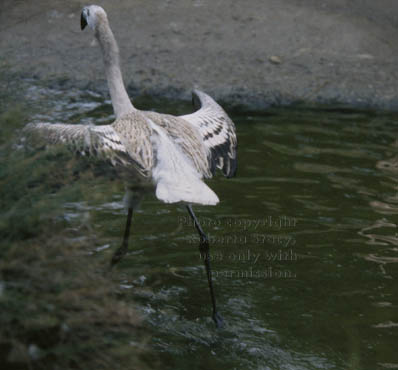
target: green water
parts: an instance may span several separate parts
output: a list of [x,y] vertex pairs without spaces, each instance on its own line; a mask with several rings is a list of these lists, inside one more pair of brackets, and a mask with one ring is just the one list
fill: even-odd
[[[225,328],[216,330],[211,319],[211,307],[204,267],[197,246],[197,235],[184,208],[160,203],[151,195],[134,214],[129,253],[118,267],[121,300],[137,304],[151,336],[148,344],[152,352],[148,365],[171,369],[358,369],[398,368],[396,345],[398,337],[398,302],[396,285],[398,256],[398,115],[335,109],[296,108],[292,109],[272,109],[262,114],[236,114],[232,117],[237,126],[239,163],[237,177],[233,179],[218,177],[208,182],[221,200],[218,206],[193,208],[210,238],[213,275],[219,310],[226,323]],[[120,243],[126,215],[122,205],[123,184],[113,178],[98,176],[94,180],[72,182],[80,190],[66,200],[55,192],[51,195],[58,207],[57,217],[81,244],[82,251],[91,253],[92,258],[109,258]],[[106,123],[112,120],[110,106],[98,96],[85,92],[56,93],[32,88],[27,98],[45,105],[45,116],[35,116],[35,120]],[[167,106],[169,112],[187,112],[190,106]],[[163,112],[166,108],[159,102],[141,103]]]

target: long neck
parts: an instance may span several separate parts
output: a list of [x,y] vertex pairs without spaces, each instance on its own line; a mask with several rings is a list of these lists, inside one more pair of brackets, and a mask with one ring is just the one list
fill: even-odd
[[109,26],[107,19],[105,18],[100,21],[96,29],[95,34],[100,44],[104,60],[107,80],[115,115],[118,118],[125,114],[135,110],[129,98],[124,85],[120,67],[119,52],[117,44],[113,34]]

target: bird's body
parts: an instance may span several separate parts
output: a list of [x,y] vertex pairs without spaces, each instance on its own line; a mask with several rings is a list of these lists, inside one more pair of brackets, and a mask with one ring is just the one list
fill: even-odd
[[97,126],[41,123],[28,125],[27,129],[38,133],[51,144],[65,144],[78,153],[95,157],[106,161],[118,169],[119,174],[126,181],[126,187],[129,191],[144,192],[149,189],[151,184],[155,185],[157,199],[169,203],[179,202],[208,205],[216,205],[219,200],[213,191],[203,182],[203,178],[210,178],[219,167],[227,177],[233,175],[236,169],[234,125],[218,104],[204,93],[195,90],[196,97],[207,104],[193,114],[180,117],[148,111],[133,110],[124,114],[110,125]]
[[[125,89],[120,68],[118,46],[109,25],[106,13],[101,7],[93,5],[83,9],[81,20],[82,30],[87,24],[93,29],[102,51],[107,79],[116,119],[112,124],[100,126],[43,123],[29,124],[25,130],[41,135],[49,144],[65,144],[77,152],[104,160],[116,168],[126,185],[125,203],[128,210],[128,219],[123,243],[113,258],[113,262],[118,261],[126,252],[131,220],[133,211],[145,191],[155,188],[156,197],[166,203],[188,203],[188,211],[194,220],[201,239],[200,249],[208,255],[208,242],[189,204],[216,205],[219,201],[217,195],[206,185],[203,179],[212,177],[217,168],[228,178],[235,174],[237,165],[236,152],[237,144],[234,124],[222,108],[208,95],[196,89],[193,93],[193,101],[199,109],[194,113],[182,116],[175,116],[153,112],[139,110],[133,106]],[[213,317],[217,323],[218,317],[212,288],[209,262],[207,257],[205,261],[213,303]]]

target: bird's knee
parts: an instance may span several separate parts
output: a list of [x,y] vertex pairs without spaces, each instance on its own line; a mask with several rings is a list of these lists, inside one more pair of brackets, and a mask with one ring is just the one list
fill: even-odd
[[209,241],[206,235],[202,236],[201,236],[200,240],[199,249],[201,254],[207,255],[209,251]]

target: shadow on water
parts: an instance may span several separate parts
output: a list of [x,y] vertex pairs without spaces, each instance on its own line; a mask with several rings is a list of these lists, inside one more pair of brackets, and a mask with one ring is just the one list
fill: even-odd
[[[219,308],[227,324],[223,330],[215,330],[212,320],[209,295],[196,233],[184,208],[160,203],[151,195],[134,216],[129,254],[118,268],[119,300],[137,304],[151,335],[150,346],[154,352],[153,361],[168,369],[242,368],[255,369],[355,369],[398,368],[395,346],[398,324],[396,287],[398,252],[398,147],[397,143],[398,117],[393,114],[353,111],[346,109],[272,109],[263,114],[236,114],[233,118],[237,125],[239,145],[238,177],[229,180],[219,177],[208,182],[222,200],[217,207],[196,207],[196,211],[210,239],[212,265]],[[99,176],[91,181],[76,181],[79,192],[66,199],[58,197],[59,216],[73,236],[92,257],[107,260],[119,244],[125,219],[122,203],[122,183]],[[33,118],[38,121],[105,124],[112,121],[111,105],[93,92],[51,90],[32,85],[27,90],[26,99],[43,108]],[[175,111],[183,113],[191,108],[175,105]],[[141,102],[149,106],[156,103]]]

